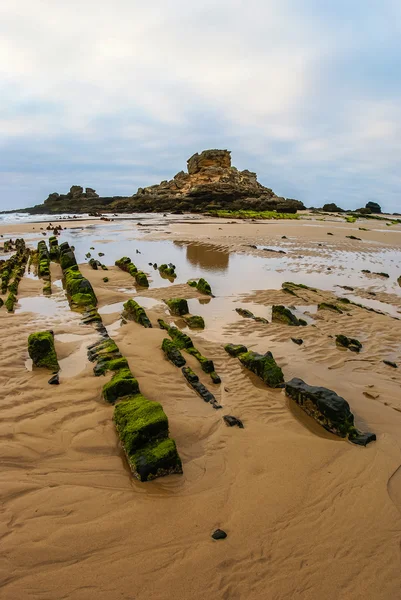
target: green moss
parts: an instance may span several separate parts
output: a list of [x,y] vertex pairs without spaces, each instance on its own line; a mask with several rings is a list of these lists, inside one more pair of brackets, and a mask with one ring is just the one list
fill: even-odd
[[59,256],[60,265],[63,271],[76,265],[76,260],[74,252],[70,249],[69,249],[62,252],[60,250],[60,258]]
[[134,263],[132,263],[131,259],[128,257],[122,257],[122,258],[116,261],[115,260],[115,265],[119,267],[120,269],[129,273],[132,277],[136,277],[138,270]]
[[327,303],[323,302],[318,304],[318,310],[329,310],[336,313],[343,314],[343,310],[335,304],[331,303]]
[[252,351],[247,352],[239,355],[239,359],[242,364],[261,378],[264,382],[264,383],[270,387],[281,387],[284,382],[284,378],[282,370],[277,364],[271,352],[267,352],[266,354],[262,355]]
[[171,279],[175,279],[177,276],[174,265],[170,267],[166,264],[161,264],[158,269],[161,275]]
[[238,357],[241,354],[248,352],[248,350],[246,346],[240,344],[236,345],[232,344],[228,344],[224,346],[225,351],[229,354],[234,357]]
[[103,386],[103,396],[106,402],[113,403],[120,398],[132,395],[139,393],[139,385],[129,369],[122,369],[117,371],[110,381]]
[[174,341],[176,346],[180,349],[189,348],[193,348],[193,343],[190,337],[179,329],[175,327],[170,327],[166,322],[159,318],[158,321],[160,328],[167,330],[169,335]]
[[219,384],[221,383],[221,379],[219,375],[214,371],[212,371],[211,373],[210,371],[210,376],[214,384]]
[[104,357],[106,358],[101,358],[95,366],[93,370],[96,376],[104,375],[108,371],[118,371],[122,369],[130,369],[126,357],[112,358],[108,358]]
[[357,219],[355,216],[346,216],[345,218],[346,222],[351,223],[355,223]]
[[8,312],[13,312],[14,308],[14,305],[17,301],[16,295],[11,292],[10,292],[4,304]]
[[149,283],[147,277],[145,273],[141,271],[137,271],[136,275],[135,273],[135,278],[137,285],[138,285],[142,287],[149,287]]
[[264,211],[242,210],[236,210],[232,211],[226,210],[212,210],[208,212],[213,216],[223,218],[250,219],[269,219],[273,220],[284,219],[299,219],[299,215],[290,213],[280,213],[273,211]]
[[43,294],[46,295],[50,295],[52,294],[52,290],[51,283],[49,280],[47,283],[46,281],[43,287]]
[[166,475],[170,473],[182,473],[182,466],[174,440],[168,439],[168,419],[159,403],[150,401],[140,394],[136,394],[117,404],[114,413],[114,419],[117,431],[134,476],[142,481],[148,481],[160,476]]
[[51,331],[43,331],[30,334],[28,338],[28,349],[29,355],[33,362],[33,365],[37,367],[43,367],[55,371],[60,370],[54,345],[54,337]]
[[203,278],[200,278],[197,283],[197,290],[201,293],[208,295],[212,295],[211,287],[207,281]]
[[122,305],[124,309],[123,316],[128,319],[132,320],[140,324],[146,328],[151,328],[152,326],[144,308],[139,305],[135,300],[131,299]]
[[129,463],[134,476],[142,482],[149,481],[161,476],[175,473],[182,474],[182,464],[174,440],[167,438],[168,439],[158,440],[139,450],[134,454],[129,457]]
[[181,367],[186,364],[186,360],[182,355],[180,351],[172,340],[165,338],[162,343],[162,349],[165,354],[170,361],[177,367]]
[[189,313],[188,307],[187,300],[182,298],[173,298],[171,299],[164,300],[164,301],[167,305],[170,311],[173,315],[181,316]]
[[72,306],[80,308],[89,307],[95,307],[97,304],[97,299],[91,284],[80,272],[77,267],[74,266],[64,271],[64,283],[68,298]]
[[282,305],[273,305],[272,310],[272,321],[284,324],[291,326],[299,326],[304,324],[307,325],[306,321],[298,319],[291,311],[291,310]]
[[188,316],[184,318],[184,320],[188,327],[192,329],[204,329],[205,327],[205,323],[203,317],[194,315],[192,316]]
[[191,280],[190,280],[186,283],[190,286],[193,287],[197,287],[197,281]]
[[168,419],[162,408],[161,404],[149,400],[139,393],[130,398],[117,404],[114,413],[114,420],[122,443],[127,454],[130,455],[134,453],[140,448],[147,444],[150,439],[155,439],[166,438],[168,435]]
[[213,361],[209,359],[208,359],[199,352],[196,348],[192,347],[186,349],[188,353],[195,357],[197,359],[201,366],[202,370],[206,373],[210,373],[214,371],[215,370]]

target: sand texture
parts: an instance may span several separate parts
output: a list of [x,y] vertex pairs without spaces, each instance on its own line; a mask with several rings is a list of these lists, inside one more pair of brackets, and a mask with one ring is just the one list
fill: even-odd
[[[149,216],[132,221],[66,223],[58,241],[74,243],[81,272],[93,283],[103,321],[137,378],[143,395],[162,404],[183,463],[184,475],[172,475],[142,484],[132,478],[112,422],[113,408],[101,399],[101,388],[111,376],[95,377],[85,349],[98,337],[93,327],[82,325],[79,313],[70,310],[62,285],[60,265],[52,263],[52,297],[42,297],[43,282],[32,275],[21,280],[15,314],[0,308],[0,598],[6,600],[363,600],[395,600],[401,597],[401,288],[396,282],[401,273],[401,226],[366,220],[348,225],[342,218],[252,223],[212,219],[171,219]],[[279,389],[271,389],[223,350],[226,343],[241,343],[258,352],[272,351],[287,380],[296,377],[334,390],[349,402],[359,429],[377,434],[377,441],[360,448],[325,431]],[[185,354],[187,362],[224,408],[215,410],[192,390],[177,367],[166,360],[160,346],[167,333],[157,326],[158,317],[184,328],[183,319],[170,315],[163,298],[187,297],[191,313],[205,316],[205,331],[187,331],[202,354],[212,359],[223,383],[215,386],[194,357]],[[47,384],[51,373],[30,367],[27,350],[28,334],[52,328],[61,369],[59,387]],[[271,321],[271,305],[284,304],[308,321],[307,327],[260,323],[240,316],[234,309],[241,306]],[[121,322],[122,303],[132,297],[143,303],[154,328],[145,329],[133,321]],[[31,247],[44,238],[37,223],[0,226],[1,240],[22,235]],[[149,274],[150,289],[136,287],[134,278],[112,265],[125,254]],[[209,298],[186,284],[191,272],[210,281],[216,298]],[[341,333],[360,340],[364,349],[358,354],[336,347],[334,336]],[[147,263],[175,262],[178,278],[170,283]],[[337,303],[340,296],[365,305],[348,304],[342,314],[318,308],[321,303]],[[83,249],[106,263],[109,271],[93,271],[85,262]],[[291,280],[315,288],[296,290],[296,296],[283,292],[281,283]],[[243,420],[244,429],[226,427],[222,417],[228,414]],[[228,533],[226,540],[214,541],[210,535],[219,527]],[[389,278],[361,273],[364,266],[371,271],[388,271]],[[383,364],[384,359],[399,363],[398,369]],[[291,342],[291,336],[304,339],[301,347]],[[283,249],[283,255],[262,248]],[[362,239],[355,241],[345,237],[352,234]]]

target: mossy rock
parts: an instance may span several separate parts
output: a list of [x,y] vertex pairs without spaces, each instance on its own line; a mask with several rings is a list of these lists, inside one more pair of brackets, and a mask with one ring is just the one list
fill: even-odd
[[123,316],[128,319],[132,320],[140,324],[146,328],[151,328],[152,325],[143,307],[141,307],[135,300],[131,299],[122,305],[124,309]]
[[33,365],[37,367],[41,367],[49,369],[53,371],[58,371],[60,367],[59,366],[54,344],[54,337],[52,331],[43,331],[30,334],[28,338],[28,353],[33,362]]
[[112,371],[116,372],[122,369],[130,369],[126,358],[121,356],[121,357],[116,358],[113,356],[109,358],[103,358],[98,361],[93,370],[96,376],[104,375],[108,371]]
[[151,401],[146,398],[141,394],[137,394],[117,404],[114,411],[114,419],[119,436],[124,448],[128,455],[135,453],[138,449],[146,445],[150,440],[167,438],[168,434],[168,419],[160,403]]
[[158,477],[165,476],[171,474],[182,474],[182,463],[177,450],[176,445],[174,440],[168,438],[153,442],[128,457],[128,461],[133,475],[142,482],[150,481]]
[[354,338],[350,338],[342,334],[338,334],[340,335],[336,335],[336,343],[338,346],[346,348],[354,352],[359,353],[362,348],[362,343],[358,340]]
[[272,310],[272,321],[284,324],[291,326],[295,326],[306,325],[306,321],[297,318],[291,311],[291,310],[282,305],[273,305]]
[[211,373],[210,371],[210,376],[214,384],[219,384],[221,383],[221,379],[219,375],[215,372],[217,371],[212,371]]
[[281,387],[284,382],[284,378],[282,370],[277,364],[271,352],[267,352],[266,354],[262,355],[256,352],[250,351],[240,354],[238,357],[240,361],[243,365],[261,378],[264,382],[264,383],[270,387]]
[[137,394],[139,393],[139,385],[129,369],[122,369],[117,371],[110,381],[103,386],[103,397],[106,402],[110,403],[114,403],[120,398]]
[[195,315],[191,315],[184,318],[184,320],[187,326],[192,329],[204,329],[205,327],[205,323],[203,317]]
[[193,343],[191,338],[186,334],[179,329],[175,327],[171,327],[162,319],[158,319],[158,323],[161,329],[165,329],[173,340],[176,346],[180,349],[184,349],[193,348]]
[[158,269],[161,275],[171,279],[175,279],[177,276],[174,266],[169,266],[166,264],[161,264]]
[[318,310],[327,310],[338,313],[339,314],[343,314],[343,310],[337,305],[332,303],[327,303],[323,302],[318,304]]
[[197,281],[193,280],[191,280],[187,282],[188,285],[192,287],[195,287],[196,289],[197,285]]
[[181,316],[189,313],[188,307],[187,300],[182,298],[174,298],[165,300],[164,301],[167,305],[172,315]]
[[209,359],[208,359],[199,352],[195,347],[191,347],[186,349],[188,353],[195,357],[197,359],[201,366],[202,370],[206,373],[210,373],[214,371],[215,370],[213,361]]
[[14,310],[14,306],[17,301],[16,295],[11,292],[10,292],[4,304],[8,312],[13,312]]
[[52,293],[52,291],[51,282],[49,281],[45,283],[43,287],[43,294],[46,295],[51,295]]
[[105,283],[109,282],[109,278],[108,277],[104,277],[103,279],[103,283],[104,281]]
[[247,347],[243,345],[239,344],[236,345],[232,344],[228,344],[224,346],[225,351],[229,354],[234,357],[238,357],[241,354],[247,353],[248,351]]
[[165,338],[162,343],[162,349],[165,354],[170,361],[177,367],[181,367],[186,364],[186,361],[177,347],[171,339]]
[[138,271],[135,275],[135,279],[138,286],[145,287],[149,287],[149,283],[147,277],[145,273],[141,271]]
[[182,473],[182,464],[174,440],[168,439],[168,419],[159,403],[150,401],[141,394],[137,394],[117,404],[114,413],[114,419],[119,436],[133,474],[139,481],[148,481],[160,476],[176,473]]
[[60,265],[63,271],[73,266],[77,265],[77,264],[74,252],[70,249],[62,251],[61,250],[61,245],[60,248],[60,258],[59,256]]
[[210,295],[212,295],[212,292],[210,284],[203,278],[200,278],[198,281],[196,286],[198,291],[203,294]]

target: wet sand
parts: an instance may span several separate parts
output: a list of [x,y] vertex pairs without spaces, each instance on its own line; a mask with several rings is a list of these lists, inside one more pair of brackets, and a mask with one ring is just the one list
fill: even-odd
[[[94,329],[81,325],[79,314],[70,311],[60,284],[61,268],[52,263],[53,297],[41,297],[43,283],[34,277],[21,279],[15,315],[1,309],[0,389],[1,520],[0,597],[5,599],[70,600],[158,599],[201,600],[293,600],[385,600],[401,598],[400,548],[401,536],[401,370],[385,366],[383,358],[401,364],[401,288],[396,281],[401,272],[401,227],[370,220],[349,224],[342,220],[247,223],[208,219],[164,222],[151,216],[144,227],[132,222],[69,222],[59,239],[74,244],[81,264],[87,251],[110,267],[106,273],[82,264],[81,271],[92,282],[99,301],[99,312],[147,397],[162,403],[183,463],[184,473],[142,484],[132,479],[121,451],[112,420],[113,408],[101,400],[101,389],[108,377],[94,377],[85,349],[93,341]],[[326,433],[279,390],[270,389],[222,349],[227,342],[242,343],[261,352],[271,349],[286,378],[299,377],[311,384],[329,387],[348,400],[360,429],[377,433],[377,441],[363,449]],[[162,298],[188,297],[191,313],[205,316],[206,329],[189,333],[202,353],[213,360],[223,383],[215,387],[191,356],[188,362],[224,408],[216,412],[188,387],[179,370],[166,360],[160,348],[165,333],[156,326],[159,316],[182,327],[180,319],[169,315]],[[61,369],[59,387],[48,385],[49,373],[29,368],[26,337],[34,330],[53,328]],[[237,314],[235,308],[241,306],[269,319],[272,304],[283,303],[307,318],[309,326],[300,328],[258,323]],[[138,295],[155,327],[146,330],[132,322],[121,324],[119,303]],[[359,303],[377,301],[383,315],[353,305],[342,314],[317,309],[317,304],[346,296]],[[136,289],[133,277],[111,265],[125,254],[149,274],[150,289]],[[37,224],[0,226],[4,239],[21,232],[33,246],[42,236]],[[340,332],[359,339],[364,345],[359,355],[337,348],[332,336]],[[185,283],[191,276],[205,276],[217,297],[204,297]],[[148,263],[175,262],[178,275],[175,284],[163,279]],[[280,290],[283,280],[311,285],[319,291],[301,290],[294,297]],[[245,429],[228,428],[221,417],[228,413],[243,420]],[[229,536],[221,542],[209,537],[216,528],[224,529]],[[390,274],[389,278],[360,273],[363,268]],[[296,346],[290,337],[303,337],[304,345]],[[281,248],[286,254],[268,252],[264,248]]]

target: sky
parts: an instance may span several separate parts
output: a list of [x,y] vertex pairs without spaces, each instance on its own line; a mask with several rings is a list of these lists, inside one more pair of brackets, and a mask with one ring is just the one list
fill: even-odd
[[72,184],[95,188],[100,195],[133,195],[139,187],[155,184],[186,168],[186,160],[193,154],[211,147],[232,150],[232,165],[257,172],[258,180],[280,196],[300,199],[308,206],[320,206],[329,201],[346,208],[359,208],[371,200],[379,202],[386,211],[401,212],[401,6],[400,0],[206,0],[195,2],[179,0],[68,0],[5,0],[0,3],[0,211],[42,203],[51,192],[66,193]]

